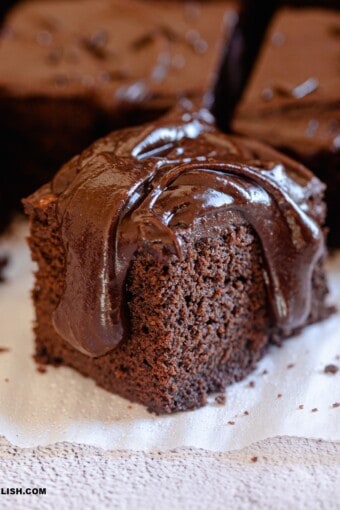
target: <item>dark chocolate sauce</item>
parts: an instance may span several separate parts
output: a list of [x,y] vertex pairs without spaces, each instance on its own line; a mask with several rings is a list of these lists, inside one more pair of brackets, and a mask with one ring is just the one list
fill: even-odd
[[53,316],[54,326],[60,335],[83,353],[92,356],[100,356],[112,350],[127,334],[125,293],[126,277],[136,250],[141,247],[154,253],[166,264],[170,258],[182,258],[186,248],[182,232],[199,231],[201,238],[212,236],[218,215],[225,217],[225,223],[230,222],[230,213],[241,216],[252,226],[261,243],[264,261],[264,278],[267,286],[273,324],[288,330],[302,325],[310,312],[311,296],[311,279],[314,266],[322,252],[323,240],[321,229],[308,214],[308,201],[312,187],[322,187],[305,168],[259,143],[222,134],[215,129],[207,112],[203,109],[197,113],[185,111],[146,126],[115,132],[95,144],[58,174],[53,183],[53,190],[58,196],[58,213],[66,255],[66,270],[64,292]]

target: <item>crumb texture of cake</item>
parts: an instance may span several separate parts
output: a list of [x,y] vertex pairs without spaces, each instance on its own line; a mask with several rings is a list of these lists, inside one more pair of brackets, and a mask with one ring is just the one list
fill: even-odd
[[338,202],[340,187],[340,73],[338,64],[340,56],[340,11],[317,8],[285,8],[278,11],[272,22],[265,42],[233,122],[233,131],[260,139],[300,161],[314,172],[327,186],[325,198],[328,208],[329,242],[333,245],[340,245],[339,223],[340,217]]
[[38,362],[67,365],[92,378],[105,389],[147,406],[149,410],[159,413],[188,410],[204,405],[210,392],[223,391],[228,384],[241,379],[252,370],[271,342],[276,342],[327,316],[328,310],[325,300],[327,289],[323,267],[324,245],[322,230],[324,215],[321,183],[302,166],[260,143],[221,134],[213,126],[207,112],[185,111],[145,126],[115,132],[97,142],[62,168],[53,181],[26,199],[25,206],[31,222],[30,248],[38,267],[33,295],[36,312],[36,358]]
[[20,200],[51,179],[60,166],[95,140],[115,129],[142,123],[158,117],[177,103],[179,97],[203,95],[216,68],[225,34],[236,12],[233,2],[210,2],[195,7],[171,2],[152,2],[140,0],[76,0],[33,0],[19,3],[8,14],[0,36],[0,135],[3,165],[14,178],[3,180],[0,193],[4,211],[20,205]]

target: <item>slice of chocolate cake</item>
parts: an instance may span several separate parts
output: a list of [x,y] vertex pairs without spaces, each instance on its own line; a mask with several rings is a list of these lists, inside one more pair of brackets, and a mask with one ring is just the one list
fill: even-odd
[[334,245],[340,245],[340,210],[338,206],[338,198],[340,191],[340,73],[339,69],[340,49],[340,11],[316,9],[281,9],[274,18],[265,43],[232,126],[236,132],[259,138],[292,156],[311,168],[327,184],[326,199],[328,207],[328,224],[330,228],[329,242]]
[[219,58],[220,48],[225,38],[225,33],[235,16],[235,9],[231,1],[215,2],[195,6],[142,0],[75,0],[33,0],[18,4],[8,16],[0,38],[0,132],[2,164],[6,171],[6,177],[2,176],[0,208],[6,200],[6,211],[10,207],[9,200],[17,201],[50,179],[60,165],[85,148],[96,139],[114,129],[138,124],[159,116],[177,103],[179,97],[202,95],[208,85]]
[[25,206],[31,222],[30,248],[38,267],[33,295],[36,313],[36,358],[38,362],[67,365],[94,379],[98,385],[160,413],[191,409],[204,405],[210,392],[223,390],[227,385],[242,378],[251,370],[272,340],[276,342],[328,315],[325,297],[327,293],[323,264],[325,251],[322,227],[324,219],[323,186],[306,168],[258,142],[222,134],[214,128],[207,110],[191,111],[188,104],[185,110],[151,124],[117,131],[98,141],[63,167],[51,182],[26,199]]

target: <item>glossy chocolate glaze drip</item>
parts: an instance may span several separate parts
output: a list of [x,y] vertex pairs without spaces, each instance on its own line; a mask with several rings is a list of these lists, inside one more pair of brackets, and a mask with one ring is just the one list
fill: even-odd
[[264,277],[273,314],[273,323],[283,328],[293,328],[302,325],[310,311],[311,277],[314,265],[321,253],[323,239],[321,231],[315,221],[309,217],[307,201],[311,194],[311,187],[321,187],[318,181],[303,167],[256,142],[226,136],[217,131],[209,121],[207,111],[196,113],[185,112],[151,125],[115,132],[97,143],[58,174],[53,183],[53,190],[58,196],[58,212],[67,257],[64,293],[53,315],[54,325],[59,334],[79,350],[91,356],[100,356],[113,349],[129,333],[126,321],[125,284],[128,271],[136,250],[142,246],[166,263],[175,256],[181,259],[185,251],[183,232],[198,232],[203,238],[213,234],[213,229],[222,213],[226,226],[234,214],[239,215],[252,225],[261,242],[265,264]]

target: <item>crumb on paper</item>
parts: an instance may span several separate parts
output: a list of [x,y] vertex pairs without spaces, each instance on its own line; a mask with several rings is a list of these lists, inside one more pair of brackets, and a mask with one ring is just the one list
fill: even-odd
[[312,408],[311,411],[313,413],[318,412],[318,408]]
[[10,381],[8,380],[10,379],[6,378],[3,380],[7,383]]
[[252,463],[256,463],[258,461],[258,457],[256,456],[252,456],[254,457],[250,457],[252,458],[250,459]]
[[127,407],[129,409],[133,409],[133,407],[130,403]]
[[8,262],[8,257],[4,256],[0,256],[0,283],[4,283],[6,280],[3,273],[3,269],[4,269]]
[[248,388],[254,388],[255,386],[255,382],[254,381],[250,381],[247,385]]
[[46,373],[47,370],[45,366],[43,365],[38,365],[36,369],[37,371],[38,372],[44,374],[42,373]]
[[290,363],[287,365],[287,369],[290,369],[294,367],[296,365],[294,363]]
[[282,393],[278,393],[277,396],[278,400],[280,398],[282,398]]
[[302,404],[301,403],[298,407],[299,410],[303,410],[304,409],[304,405]]
[[264,369],[262,372],[262,375],[267,375],[268,374],[268,370]]
[[228,425],[235,425],[235,422],[233,421],[228,421]]
[[220,394],[218,394],[215,398],[215,402],[220,405],[224,405],[226,402],[226,395],[222,393]]
[[246,409],[243,414],[246,416],[250,415],[249,414],[249,413]]
[[332,404],[332,408],[339,408],[340,406],[340,402],[335,402]]
[[0,347],[0,354],[5,353],[10,351],[10,349],[5,347]]
[[332,375],[336,374],[339,370],[339,367],[337,365],[333,364],[327,364],[324,369],[324,373],[328,374],[332,374]]

